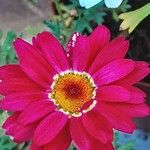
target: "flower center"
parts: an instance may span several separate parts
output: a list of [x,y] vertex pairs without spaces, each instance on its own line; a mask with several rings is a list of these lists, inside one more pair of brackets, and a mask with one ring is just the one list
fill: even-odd
[[90,110],[95,106],[95,102],[97,102],[94,100],[95,96],[95,91],[96,87],[93,80],[92,79],[87,73],[73,72],[69,71],[71,72],[66,72],[59,74],[54,77],[54,81],[52,85],[52,91],[50,95],[49,93],[49,98],[57,105],[58,109],[69,115],[69,116],[73,116],[77,117],[83,115],[81,114],[87,112]]

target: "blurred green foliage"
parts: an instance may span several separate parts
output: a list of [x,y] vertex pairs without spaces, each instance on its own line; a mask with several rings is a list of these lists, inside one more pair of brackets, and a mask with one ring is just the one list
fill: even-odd
[[8,136],[3,135],[1,136],[0,137],[0,150],[12,150],[15,146],[15,145],[12,141]]
[[9,31],[8,33],[7,31],[6,37],[3,38],[2,31],[0,34],[0,39],[1,37],[0,44],[0,65],[8,64],[10,63],[14,63],[16,62],[16,58],[13,48],[12,44],[14,39],[16,38],[16,36],[15,32],[11,31]]
[[118,13],[127,11],[130,7],[129,3],[128,5],[128,0],[125,0],[119,8],[115,9],[110,9],[106,7],[105,6],[103,2],[100,3],[93,7],[89,9],[85,9],[80,6],[78,0],[71,0],[66,4],[61,2],[63,1],[59,0],[55,0],[54,2],[56,10],[56,15],[54,16],[49,20],[45,20],[44,23],[50,30],[55,36],[61,40],[62,44],[66,44],[70,36],[73,32],[77,32],[89,34],[93,29],[93,27],[98,26],[96,25],[104,23],[105,17],[107,14],[111,13],[115,21],[118,21]]

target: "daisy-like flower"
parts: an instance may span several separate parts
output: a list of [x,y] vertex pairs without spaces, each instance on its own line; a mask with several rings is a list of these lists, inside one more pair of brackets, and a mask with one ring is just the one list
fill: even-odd
[[[94,6],[103,0],[79,0],[79,2],[81,6],[86,8],[86,9],[90,8]],[[108,8],[115,8],[119,7],[123,0],[105,0],[105,3]]]
[[122,36],[110,41],[110,31],[103,25],[97,27],[89,37],[76,33],[73,34],[65,50],[51,33],[45,32],[39,34],[33,38],[33,43],[30,44],[18,38],[14,43],[15,49],[19,58],[19,65],[8,65],[0,67],[0,92],[4,95],[4,99],[0,103],[2,109],[12,112],[11,116],[7,119],[3,126],[7,134],[12,136],[16,142],[32,141],[31,150],[67,150],[72,141],[79,150],[112,150],[113,132],[113,128],[128,133],[132,133],[136,125],[132,122],[132,118],[137,117],[141,117],[149,115],[149,108],[144,102],[145,94],[133,85],[146,76],[150,71],[146,62],[133,60],[124,58],[128,50],[129,44]]

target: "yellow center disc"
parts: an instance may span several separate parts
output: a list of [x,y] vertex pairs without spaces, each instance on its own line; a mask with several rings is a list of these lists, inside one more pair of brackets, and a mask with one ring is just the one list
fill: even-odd
[[58,109],[62,110],[63,112],[67,113],[71,116],[79,116],[85,107],[87,108],[84,109],[88,109],[90,105],[86,106],[86,105],[91,102],[91,103],[94,101],[92,101],[95,96],[95,87],[94,83],[92,79],[89,75],[85,73],[73,72],[67,72],[62,74],[57,75],[54,77],[54,81],[52,87],[52,91],[50,95],[49,96],[58,107]]

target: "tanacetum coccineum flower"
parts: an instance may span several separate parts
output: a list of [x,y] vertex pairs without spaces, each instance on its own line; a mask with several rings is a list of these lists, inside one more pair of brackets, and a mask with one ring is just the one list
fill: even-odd
[[13,44],[19,58],[19,65],[8,65],[0,67],[0,92],[5,96],[1,103],[1,108],[13,113],[6,121],[3,126],[7,134],[13,136],[15,142],[32,141],[31,150],[67,150],[72,141],[79,150],[112,150],[113,132],[113,128],[128,133],[132,133],[135,128],[132,118],[145,116],[149,114],[149,109],[144,102],[145,94],[139,89],[133,86],[136,83],[147,75],[150,71],[146,62],[133,60],[124,58],[128,50],[129,44],[122,36],[110,41],[110,32],[106,27],[101,25],[96,28],[89,37],[84,36],[78,33],[74,33],[69,41],[65,50],[51,33],[47,32],[42,32],[33,38],[33,44],[30,44],[18,38]]

